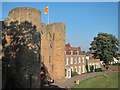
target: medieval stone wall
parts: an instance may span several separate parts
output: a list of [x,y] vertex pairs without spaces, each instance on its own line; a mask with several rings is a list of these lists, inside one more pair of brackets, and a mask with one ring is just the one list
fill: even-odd
[[51,77],[51,78],[55,80],[55,82],[60,81],[64,81],[65,79],[65,23],[59,23],[61,22],[57,23],[49,24],[45,26],[45,24],[42,25],[41,42],[41,47],[42,59],[42,63],[43,61],[45,65]]
[[16,21],[23,22],[27,21],[32,23],[32,25],[36,25],[37,26],[37,30],[40,31],[41,23],[41,11],[39,9],[27,7],[20,7],[16,8],[12,9],[14,10],[9,11],[8,17],[4,22],[7,24],[5,25],[10,25],[8,24],[12,21]]
[[54,43],[53,52],[54,50],[53,54],[53,58],[54,62],[53,60],[54,64],[54,77],[59,81],[63,80],[61,81],[63,81],[65,76],[65,23],[53,23],[53,29],[52,27],[54,34],[55,32],[54,37]]
[[61,22],[46,25],[43,23],[41,23],[41,11],[35,8],[23,7],[18,7],[20,8],[16,8],[10,11],[8,17],[4,22],[7,24],[5,25],[9,25],[10,22],[13,21],[25,22],[26,21],[30,22],[37,27],[37,31],[40,32],[41,36],[41,62],[45,65],[46,69],[47,70],[50,77],[56,81],[54,82],[63,81],[65,80],[65,23],[59,23]]

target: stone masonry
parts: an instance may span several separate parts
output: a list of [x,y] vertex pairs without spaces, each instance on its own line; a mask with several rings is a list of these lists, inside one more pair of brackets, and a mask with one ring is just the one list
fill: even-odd
[[55,82],[64,81],[65,79],[65,23],[59,22],[51,24],[46,25],[43,23],[41,23],[41,11],[39,9],[28,7],[20,7],[18,8],[14,8],[13,10],[9,11],[9,13],[8,18],[4,21],[6,25],[10,25],[8,24],[12,21],[24,22],[27,21],[31,23],[37,27],[37,31],[40,32],[41,36],[41,52],[40,50],[41,58],[41,62],[45,65],[46,69],[48,72],[51,78],[54,79]]

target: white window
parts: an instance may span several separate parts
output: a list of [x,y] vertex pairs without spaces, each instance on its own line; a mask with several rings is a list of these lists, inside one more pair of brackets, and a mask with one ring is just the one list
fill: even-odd
[[71,57],[71,64],[73,64],[73,57]]
[[89,60],[89,56],[86,56],[86,59]]
[[91,62],[90,65],[92,65]]
[[73,51],[71,51],[71,55],[73,55]]
[[77,67],[75,67],[75,72],[77,72]]
[[81,63],[81,57],[79,57],[79,63]]
[[81,66],[79,66],[79,74],[81,74]]
[[84,63],[84,57],[82,57],[82,63]]
[[77,64],[77,57],[75,57],[75,64]]
[[68,65],[68,56],[66,59],[66,65]]
[[82,73],[84,73],[84,66],[82,66]]

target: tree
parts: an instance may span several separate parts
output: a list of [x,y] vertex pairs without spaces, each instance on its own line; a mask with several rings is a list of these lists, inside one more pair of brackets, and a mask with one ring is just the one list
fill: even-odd
[[88,60],[86,58],[86,68],[87,72],[89,72],[88,67]]
[[93,72],[94,70],[94,66],[92,66],[94,65],[90,66],[90,72]]
[[98,37],[94,37],[94,41],[92,41],[91,45],[90,43],[91,47],[88,49],[92,50],[93,53],[95,58],[98,58],[105,63],[108,64],[109,62],[110,60],[110,62],[113,61],[113,57],[117,57],[117,53],[119,45],[119,42],[117,38],[111,34],[104,33],[100,33],[96,36]]
[[83,50],[83,54],[86,54],[85,50],[84,52]]

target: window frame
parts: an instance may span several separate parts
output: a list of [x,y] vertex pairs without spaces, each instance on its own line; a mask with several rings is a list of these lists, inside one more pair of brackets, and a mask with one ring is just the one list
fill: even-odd
[[69,59],[70,58],[66,57],[66,65],[70,64],[69,63]]
[[84,57],[82,57],[82,63],[84,63]]
[[77,64],[77,57],[74,57],[75,61],[74,65],[75,64]]
[[81,57],[79,57],[79,63],[81,63]]
[[70,60],[70,64],[73,64],[73,57],[71,57]]

